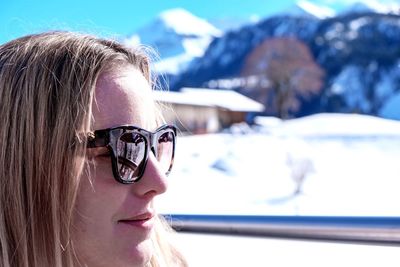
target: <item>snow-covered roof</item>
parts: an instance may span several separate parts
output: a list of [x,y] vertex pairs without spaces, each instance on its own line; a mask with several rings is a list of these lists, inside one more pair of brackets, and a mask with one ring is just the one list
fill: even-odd
[[208,101],[203,101],[200,99],[195,99],[188,94],[185,94],[181,92],[166,91],[162,91],[156,90],[157,91],[153,91],[153,96],[156,101],[177,104],[193,105],[200,106],[214,106]]
[[193,88],[183,87],[180,92],[158,91],[154,91],[153,94],[156,101],[178,104],[194,105],[199,106],[217,107],[227,109],[232,111],[255,112],[260,112],[264,110],[264,106],[260,103],[249,98],[241,94],[231,90],[210,89],[202,88]]

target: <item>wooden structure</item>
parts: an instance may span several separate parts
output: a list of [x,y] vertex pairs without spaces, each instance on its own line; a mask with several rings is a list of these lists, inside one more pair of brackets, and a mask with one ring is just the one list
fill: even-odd
[[264,110],[264,106],[261,104],[241,94],[231,90],[196,88],[190,88],[184,87],[179,92],[159,91],[154,91],[154,98],[160,103],[163,108],[163,113],[166,121],[178,125],[181,131],[197,134],[202,133],[210,133],[217,132],[224,128],[231,126],[232,124],[246,121],[246,117],[249,112],[260,112]]

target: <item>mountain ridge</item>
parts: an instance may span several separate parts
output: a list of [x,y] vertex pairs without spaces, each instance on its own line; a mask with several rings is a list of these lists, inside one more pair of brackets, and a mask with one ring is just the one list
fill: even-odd
[[[322,18],[307,15],[301,16],[282,13],[263,19],[256,23],[250,23],[236,29],[227,31],[222,34],[209,35],[197,55],[192,55],[184,59],[181,68],[171,71],[173,65],[179,63],[174,57],[165,58],[155,64],[166,65],[155,70],[165,74],[169,81],[170,89],[176,91],[183,87],[200,87],[223,88],[222,84],[232,84],[225,88],[238,91],[246,94],[240,79],[240,73],[247,56],[259,45],[265,40],[276,38],[295,38],[304,43],[311,50],[316,62],[325,70],[324,86],[319,94],[309,99],[303,99],[300,95],[301,109],[292,112],[291,116],[298,117],[320,112],[353,112],[379,116],[400,120],[400,101],[398,95],[400,91],[400,32],[400,16],[393,13],[386,14],[370,9],[362,11],[358,10],[353,12],[337,12],[335,16]],[[186,55],[181,53],[181,58]]]
[[[236,31],[226,33],[223,37],[215,38],[210,44],[203,56],[192,61],[186,71],[177,76],[170,79],[172,91],[185,86],[196,87],[209,86],[211,81],[238,78],[245,59],[263,40],[274,38],[295,38],[305,43],[310,49],[316,61],[326,71],[325,85],[320,94],[309,100],[301,99],[302,107],[298,111],[291,113],[294,117],[308,115],[318,112],[354,112],[400,119],[400,109],[389,114],[383,111],[387,102],[400,90],[400,46],[400,16],[381,14],[370,12],[358,13],[344,14],[323,20],[303,17],[279,16],[268,18],[255,25],[248,25]],[[391,92],[382,95],[378,92],[385,90]],[[244,91],[239,87],[230,89]],[[338,90],[339,86],[348,90]]]
[[195,16],[189,12],[181,8],[174,8],[176,9],[167,10],[161,13],[153,20],[141,28],[135,33],[128,37],[123,41],[127,46],[134,47],[141,44],[144,44],[154,48],[160,59],[155,65],[156,71],[174,75],[183,71],[191,60],[196,57],[201,57],[213,38],[223,35],[223,33],[205,20]]

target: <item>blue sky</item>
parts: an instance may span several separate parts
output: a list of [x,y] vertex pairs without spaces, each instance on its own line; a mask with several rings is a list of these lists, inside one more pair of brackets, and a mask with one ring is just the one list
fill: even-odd
[[[0,0],[0,44],[17,37],[30,33],[52,29],[75,30],[88,32],[106,36],[124,36],[130,34],[148,22],[163,10],[179,7],[184,8],[196,15],[205,19],[226,18],[244,18],[253,15],[264,17],[286,9],[293,5],[297,0],[281,0],[277,1],[271,0],[147,0],[143,1],[127,0],[102,1],[86,0],[35,0]],[[315,3],[329,4],[353,2],[358,0],[308,0]],[[363,1],[382,2],[394,0],[359,0]]]
[[263,0],[174,0],[155,0],[139,1],[131,0],[113,1],[71,0],[67,1],[51,0],[39,0],[35,1],[29,0],[1,0],[0,17],[0,44],[4,42],[29,33],[51,29],[64,29],[93,32],[102,35],[112,35],[123,36],[131,33],[148,22],[163,10],[178,7],[183,7],[199,17],[210,19],[220,17],[247,17],[253,14],[264,16],[284,9],[292,5],[295,0],[281,0],[277,1]]

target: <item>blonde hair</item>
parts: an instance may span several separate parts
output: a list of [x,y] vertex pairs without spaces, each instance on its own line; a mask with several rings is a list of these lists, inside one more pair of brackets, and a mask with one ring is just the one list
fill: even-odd
[[[0,267],[10,267],[74,266],[76,261],[74,252],[70,242],[70,233],[73,211],[81,174],[84,165],[86,145],[81,133],[90,131],[91,115],[91,105],[94,95],[95,83],[100,73],[113,64],[131,64],[139,69],[151,84],[152,79],[149,69],[149,58],[139,50],[132,51],[113,41],[70,32],[49,32],[20,38],[0,46]],[[158,252],[151,262],[151,266],[160,266],[164,263],[184,266],[185,262],[178,252],[161,238],[162,227],[158,227],[153,242]]]

